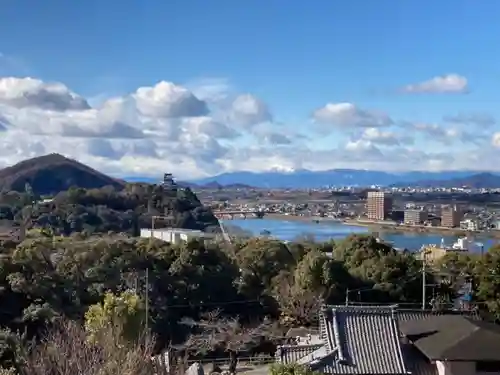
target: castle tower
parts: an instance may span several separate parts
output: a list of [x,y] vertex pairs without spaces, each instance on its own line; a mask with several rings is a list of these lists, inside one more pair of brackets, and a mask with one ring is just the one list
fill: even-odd
[[162,184],[163,194],[164,209],[163,216],[163,221],[167,227],[172,227],[174,222],[173,209],[173,200],[177,195],[178,187],[176,183],[172,174],[170,173],[165,173]]

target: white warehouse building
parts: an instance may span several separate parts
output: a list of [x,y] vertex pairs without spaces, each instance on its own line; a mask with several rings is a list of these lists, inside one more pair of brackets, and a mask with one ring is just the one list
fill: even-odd
[[175,228],[164,228],[162,229],[141,229],[140,234],[141,238],[149,238],[153,237],[173,244],[177,244],[197,239],[201,239],[205,240],[214,238],[214,234],[207,233],[200,230],[181,229]]

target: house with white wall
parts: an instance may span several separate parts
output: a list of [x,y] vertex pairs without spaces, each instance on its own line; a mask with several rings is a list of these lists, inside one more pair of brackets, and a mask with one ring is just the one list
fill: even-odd
[[204,232],[200,230],[196,230],[176,228],[162,228],[160,229],[141,229],[140,234],[141,238],[154,238],[170,243],[175,244],[179,244],[184,242],[188,242],[192,240],[204,240],[213,239],[215,235],[208,233]]

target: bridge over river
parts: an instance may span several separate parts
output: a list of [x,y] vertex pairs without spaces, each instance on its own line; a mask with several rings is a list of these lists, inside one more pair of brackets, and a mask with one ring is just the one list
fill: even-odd
[[213,211],[213,213],[218,219],[222,220],[222,219],[226,220],[239,219],[244,218],[242,219],[253,218],[262,218],[265,216],[265,212],[256,210],[251,211],[237,210],[216,210],[218,211]]

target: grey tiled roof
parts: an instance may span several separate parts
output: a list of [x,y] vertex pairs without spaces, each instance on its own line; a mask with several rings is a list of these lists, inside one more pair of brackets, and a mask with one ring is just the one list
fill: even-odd
[[396,313],[393,307],[337,306],[328,306],[322,310],[320,322],[320,335],[324,340],[324,344],[312,345],[289,345],[280,347],[277,358],[284,363],[300,363],[309,365],[313,369],[329,374],[347,374],[366,375],[389,374],[400,375],[408,373],[405,364],[400,342]]
[[437,311],[428,310],[410,309],[397,309],[398,321],[403,322],[413,320],[425,319],[432,316],[453,315],[465,316],[474,320],[481,320],[481,319],[478,313],[474,311],[455,311],[451,310]]
[[285,363],[295,363],[305,357],[309,355],[318,349],[324,346],[324,344],[315,344],[311,345],[285,345],[278,347],[277,354],[276,352],[276,357],[279,362]]
[[460,316],[451,316],[441,315],[419,320],[406,322],[402,323],[402,331],[409,340],[424,354],[431,360],[466,361],[474,362],[477,361],[500,361],[500,326],[493,323],[481,321],[476,321],[466,317]]
[[325,306],[320,313],[319,336],[325,344],[303,345],[286,345],[279,348],[276,359],[284,363],[298,363],[307,364],[312,368],[328,374],[357,375],[377,374],[398,375],[410,373],[414,375],[437,375],[436,366],[430,363],[427,358],[404,339],[400,327],[412,321],[423,321],[432,317],[441,316],[465,315],[469,319],[480,320],[479,314],[472,312],[450,311],[424,311],[416,309],[399,309],[395,306],[354,305],[354,306]]
[[408,374],[403,355],[400,340],[396,312],[394,307],[384,307],[334,306],[326,308],[323,313],[323,323],[327,332],[327,347],[332,354],[313,367],[323,372],[331,374]]

